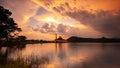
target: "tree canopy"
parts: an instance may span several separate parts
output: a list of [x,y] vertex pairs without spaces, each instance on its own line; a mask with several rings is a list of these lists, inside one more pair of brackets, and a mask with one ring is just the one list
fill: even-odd
[[13,38],[16,34],[17,32],[18,34],[21,30],[22,29],[18,27],[18,26],[13,19],[14,18],[9,17],[12,15],[12,12],[7,9],[3,8],[5,7],[0,6],[0,40],[9,40],[9,38]]
[[26,39],[26,37],[24,36],[18,36],[16,39],[19,41],[25,41]]

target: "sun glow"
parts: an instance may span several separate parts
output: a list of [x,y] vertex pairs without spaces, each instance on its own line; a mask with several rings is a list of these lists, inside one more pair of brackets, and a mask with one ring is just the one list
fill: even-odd
[[81,24],[79,25],[75,26],[79,28],[82,29],[86,29],[88,27],[86,26]]
[[58,22],[52,17],[48,17],[44,19],[45,21],[50,22]]

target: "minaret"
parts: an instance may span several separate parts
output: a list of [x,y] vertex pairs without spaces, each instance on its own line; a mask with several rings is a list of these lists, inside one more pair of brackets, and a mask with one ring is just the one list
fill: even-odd
[[55,42],[57,39],[57,34],[55,34]]

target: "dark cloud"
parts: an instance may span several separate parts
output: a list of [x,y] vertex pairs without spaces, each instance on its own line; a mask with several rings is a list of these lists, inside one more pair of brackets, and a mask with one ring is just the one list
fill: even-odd
[[95,30],[101,33],[101,35],[109,37],[120,37],[120,32],[119,32],[120,30],[120,26],[119,28],[120,22],[120,9],[112,10],[92,10],[91,8],[91,11],[85,10],[80,10],[79,8],[79,10],[74,7],[75,8],[71,8],[68,2],[64,2],[66,3],[61,4],[58,6],[53,7],[53,10],[63,15],[66,15],[76,20],[85,25],[89,26]]
[[[58,7],[53,7],[53,10],[59,13],[62,13],[60,12],[65,11],[65,8],[62,6],[56,6]],[[62,3],[61,5],[63,5]]]
[[35,19],[32,17],[30,18],[29,18],[27,23],[26,24],[28,27],[32,27],[40,25],[40,22],[42,22]]
[[26,24],[27,27],[32,29],[34,31],[38,31],[42,33],[54,33],[56,31],[54,29],[56,28],[54,24],[41,21],[36,20],[34,17],[30,17],[32,18],[29,18],[28,22]]
[[1,4],[4,8],[8,9],[13,13],[12,16],[16,22],[17,22],[19,26],[23,28],[24,24],[25,22],[26,24],[27,18],[28,20],[30,16],[31,18],[32,14],[33,16],[36,11],[38,7],[36,4],[29,0],[5,0],[2,2],[0,2],[0,6]]
[[[52,23],[43,23],[45,24],[31,26],[29,27],[33,29],[33,31],[39,31],[40,33],[44,33],[55,34],[56,33],[60,35],[67,36],[77,35],[77,36],[81,35],[78,33],[80,33],[80,29],[73,27],[67,25],[61,24],[56,25]],[[31,20],[31,22],[32,22],[32,21]],[[31,23],[30,22],[30,24],[31,24]],[[36,24],[37,24],[37,23],[36,22]],[[74,32],[73,33],[73,31],[74,31]],[[81,34],[82,34],[82,33],[81,32]],[[83,35],[84,35],[84,34],[83,33]]]
[[104,11],[102,10],[94,12],[96,13],[89,12],[85,10],[79,10],[81,11],[73,12],[66,12],[65,14],[72,18],[77,20],[81,22],[81,23],[89,26],[102,33],[106,35],[106,36],[115,37],[120,37],[120,25],[119,27],[120,23],[120,10],[116,11],[118,10],[114,11],[116,10],[112,11]]
[[59,24],[57,27],[57,32],[61,34],[66,34],[67,28],[68,27],[62,24]]
[[66,1],[64,5],[67,7],[65,8],[71,9],[70,4],[69,6],[69,2],[68,4]]
[[53,7],[53,10],[59,13],[60,13],[60,11],[57,7]]
[[70,3],[64,2],[66,3],[61,4],[58,6],[53,7],[53,10],[59,13],[66,12],[64,11],[71,10],[71,8],[69,4]]
[[49,11],[42,7],[39,7],[36,13],[36,15],[43,15],[51,12],[49,12]]
[[54,30],[56,29],[55,25],[46,23],[42,24],[44,25],[36,25],[36,27],[30,27],[33,28],[34,31],[38,31],[42,33],[48,33],[53,34],[57,31]]
[[38,0],[41,2],[47,7],[48,7],[52,4],[54,0]]

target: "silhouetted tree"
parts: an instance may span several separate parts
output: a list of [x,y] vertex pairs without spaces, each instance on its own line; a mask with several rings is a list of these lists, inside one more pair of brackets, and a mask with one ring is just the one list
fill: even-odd
[[26,39],[26,37],[24,36],[18,36],[17,39],[19,41],[25,41]]
[[14,18],[9,17],[12,15],[12,12],[7,9],[3,8],[5,7],[0,6],[0,41],[3,40],[9,40],[9,38],[13,38],[16,34],[17,33],[21,31],[21,27],[20,29],[18,26],[13,19]]

